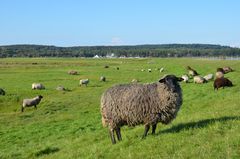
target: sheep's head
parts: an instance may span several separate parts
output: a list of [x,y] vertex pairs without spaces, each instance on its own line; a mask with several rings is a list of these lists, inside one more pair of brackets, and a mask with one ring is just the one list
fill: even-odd
[[38,98],[41,99],[44,97],[40,95],[39,96],[38,94]]
[[193,69],[189,66],[187,66],[186,68],[187,70],[191,70]]
[[180,82],[184,80],[184,79],[180,77],[176,77],[175,75],[167,75],[165,76],[159,80],[160,83],[164,83],[165,84],[174,90],[179,86],[178,82]]

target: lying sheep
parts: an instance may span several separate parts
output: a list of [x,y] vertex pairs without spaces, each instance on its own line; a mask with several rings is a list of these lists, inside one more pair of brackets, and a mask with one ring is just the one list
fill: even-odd
[[106,81],[106,77],[105,76],[101,76],[100,79],[100,81],[105,82]]
[[223,69],[225,74],[233,71],[233,69],[232,68],[227,66],[228,67],[223,67]]
[[0,95],[5,95],[5,91],[1,88],[0,89]]
[[134,83],[138,83],[140,81],[136,79],[132,79],[132,81],[130,82]]
[[68,74],[73,75],[77,75],[78,73],[78,72],[74,70],[70,70],[69,72],[68,70]]
[[144,70],[146,69],[141,69],[142,72],[146,71]]
[[163,66],[160,70],[160,72],[163,72],[164,70]]
[[62,86],[57,86],[56,90],[61,91],[66,91],[66,89]]
[[146,137],[150,127],[152,124],[152,134],[154,134],[156,129],[157,123],[160,122],[164,124],[169,124],[176,116],[182,104],[182,91],[178,81],[184,80],[173,75],[168,75],[160,79],[158,83],[146,84],[128,84],[118,85],[108,89],[103,94],[101,98],[101,106],[102,122],[103,126],[108,126],[112,143],[115,144],[116,142],[114,135],[114,132],[116,132],[118,140],[122,140],[120,131],[120,127],[124,125],[135,126],[141,124],[145,124],[145,130],[143,136],[144,139]]
[[33,90],[38,89],[38,90],[45,89],[44,85],[43,85],[40,83],[34,83],[33,82],[32,87]]
[[213,86],[214,86],[214,90],[223,87],[224,90],[224,87],[229,87],[233,86],[232,82],[228,79],[223,77],[224,78],[219,78],[215,79]]
[[189,81],[189,77],[186,75],[182,75],[182,77],[181,77],[185,83],[188,83]]
[[224,73],[219,71],[217,72],[216,73],[216,78],[223,78],[224,77]]
[[214,78],[213,74],[209,74],[203,77],[206,81],[212,80]]
[[80,86],[84,85],[87,86],[89,82],[89,79],[81,79],[79,83]]
[[199,75],[196,70],[195,70],[189,66],[187,66],[188,74],[193,77],[194,76],[195,76]]
[[208,82],[203,78],[204,77],[199,76],[194,76],[194,83],[201,84]]
[[43,97],[44,96],[38,95],[37,97],[30,99],[24,99],[22,105],[22,112],[23,112],[25,107],[29,107],[34,106],[36,110],[37,108],[37,106],[40,102]]

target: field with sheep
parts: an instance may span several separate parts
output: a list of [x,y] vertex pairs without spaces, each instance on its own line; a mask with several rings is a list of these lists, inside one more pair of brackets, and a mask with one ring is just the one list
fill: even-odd
[[[161,59],[157,58],[143,59],[91,59],[69,58],[9,58],[0,60],[0,87],[6,91],[6,96],[0,96],[0,158],[64,158],[131,158],[135,159],[146,158],[175,158],[179,159],[194,158],[240,158],[240,61],[197,59]],[[183,104],[175,120],[169,125],[158,124],[155,136],[150,134],[143,140],[144,125],[133,127],[124,126],[121,130],[123,140],[112,145],[107,128],[102,127],[100,108],[100,99],[103,92],[108,88],[116,84],[129,83],[135,78],[142,83],[157,82],[164,74],[173,74],[180,76],[187,73],[186,66],[190,66],[203,76],[211,73],[215,74],[217,67],[230,66],[236,71],[224,75],[233,82],[234,86],[214,91],[212,81],[202,84],[194,84],[192,79],[187,83],[180,82],[183,90]],[[36,110],[34,107],[26,108],[22,114],[21,107],[23,98],[32,98],[41,94],[43,98]],[[32,90],[31,86],[34,82],[43,84],[47,89],[41,90]],[[79,86],[79,80],[88,78],[91,82],[86,86]],[[69,70],[78,70],[78,75],[68,75]],[[62,92],[55,89],[60,85],[64,86],[67,90]],[[99,81],[101,76],[106,76],[106,82]],[[157,68],[165,67],[161,73]],[[147,72],[149,68],[153,72]],[[106,64],[110,68],[105,68]]]

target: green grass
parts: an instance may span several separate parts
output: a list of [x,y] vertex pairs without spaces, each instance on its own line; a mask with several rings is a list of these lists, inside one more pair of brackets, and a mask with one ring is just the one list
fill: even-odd
[[[240,75],[240,61],[185,59],[103,59],[49,58],[33,58],[16,58],[12,59],[0,59],[0,86],[8,93],[4,96],[0,96],[0,158],[105,158],[180,158],[184,159],[189,158],[240,158]],[[213,81],[206,84],[200,85],[192,83],[181,83],[183,91],[183,104],[176,119],[169,125],[158,124],[156,136],[149,134],[146,139],[141,139],[144,128],[142,125],[133,128],[125,127],[122,128],[122,135],[123,141],[119,142],[115,145],[112,145],[108,133],[107,128],[103,128],[101,124],[100,103],[101,94],[108,88],[116,84],[123,83],[128,83],[133,79],[138,79],[141,83],[154,82],[165,74],[175,74],[179,76],[186,73],[185,67],[189,65],[196,69],[201,75],[205,75],[209,73],[215,73],[216,67],[230,66],[237,71],[225,75],[233,81],[234,87],[222,89],[216,92],[213,89]],[[36,111],[34,108],[27,108],[24,113],[21,113],[21,103],[23,98],[30,98],[40,94],[44,96]],[[31,83],[38,82],[45,84],[46,90],[31,90]],[[78,84],[80,78],[89,78],[90,80],[88,87],[79,87]],[[58,85],[63,85],[71,91],[63,92],[55,90]],[[79,75],[67,75],[68,70],[75,70],[79,71]],[[107,77],[107,83],[99,82],[99,78],[103,75]],[[139,71],[143,68],[146,69],[150,68],[154,71],[151,73]],[[164,67],[165,71],[161,73],[154,68]],[[103,68],[108,64],[110,68]],[[116,70],[117,66],[121,70]]]

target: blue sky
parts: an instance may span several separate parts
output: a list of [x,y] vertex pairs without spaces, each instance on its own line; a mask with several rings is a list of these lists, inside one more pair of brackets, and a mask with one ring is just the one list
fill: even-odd
[[19,44],[38,44],[62,46],[123,45],[149,44],[186,43],[203,43],[227,45],[240,47],[240,0],[0,0],[0,45]]

